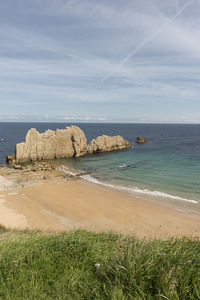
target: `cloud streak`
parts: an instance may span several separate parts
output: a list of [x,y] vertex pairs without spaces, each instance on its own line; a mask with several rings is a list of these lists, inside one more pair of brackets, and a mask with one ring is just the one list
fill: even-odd
[[116,67],[113,71],[109,73],[101,79],[101,83],[102,83],[113,75],[118,71],[120,70],[120,66],[121,68],[129,59],[135,55],[141,50],[149,43],[157,37],[167,29],[169,25],[175,21],[181,14],[186,8],[192,4],[193,0],[190,0],[184,4],[173,16],[165,25],[161,27],[161,29],[157,31],[150,36],[145,39],[124,58]]

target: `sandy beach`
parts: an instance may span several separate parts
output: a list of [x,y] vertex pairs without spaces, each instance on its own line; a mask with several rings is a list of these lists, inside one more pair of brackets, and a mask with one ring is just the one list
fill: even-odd
[[79,178],[69,179],[61,177],[52,177],[49,179],[41,180],[36,183],[29,185],[23,185],[13,188],[9,182],[7,190],[0,191],[0,223],[11,228],[22,228],[37,229],[45,231],[54,231],[75,229],[79,228],[97,231],[113,231],[126,234],[130,234],[140,238],[146,237],[149,238],[159,237],[166,238],[170,237],[191,236],[200,237],[200,214],[194,214],[190,212],[177,210],[162,204],[138,198],[128,193],[91,183]]

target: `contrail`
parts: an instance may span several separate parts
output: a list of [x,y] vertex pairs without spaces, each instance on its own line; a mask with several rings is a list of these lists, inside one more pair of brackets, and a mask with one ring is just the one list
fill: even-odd
[[119,70],[121,66],[122,66],[133,56],[137,53],[147,44],[162,33],[169,25],[175,21],[178,17],[186,8],[192,4],[193,0],[186,2],[173,16],[166,25],[165,25],[159,30],[153,34],[143,41],[135,48],[119,63],[114,70],[101,79],[101,83],[102,83],[107,79],[110,77]]

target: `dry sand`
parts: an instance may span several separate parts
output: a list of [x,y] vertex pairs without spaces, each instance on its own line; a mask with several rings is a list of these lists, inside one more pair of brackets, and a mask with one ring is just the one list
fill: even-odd
[[200,237],[200,214],[194,214],[182,211],[178,211],[169,207],[147,200],[139,199],[130,194],[95,184],[87,182],[81,179],[73,180],[67,180],[63,178],[54,178],[54,180],[43,180],[38,184],[12,190],[0,192],[0,223],[12,228],[25,228],[55,231],[81,228],[98,231],[113,231],[122,233],[135,235],[137,237],[146,237],[150,238],[157,237],[167,238],[171,236],[193,236]]

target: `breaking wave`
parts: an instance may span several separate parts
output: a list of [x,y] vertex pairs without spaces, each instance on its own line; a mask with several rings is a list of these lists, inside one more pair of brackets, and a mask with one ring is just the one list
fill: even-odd
[[173,195],[158,191],[153,191],[146,189],[140,189],[136,187],[127,187],[118,185],[108,184],[110,183],[105,183],[89,175],[84,175],[80,177],[88,181],[92,182],[96,184],[104,185],[104,186],[113,188],[117,189],[134,193],[137,193],[144,194],[157,197],[168,198],[176,200],[178,200],[193,203],[198,203],[198,201],[197,200],[182,198],[183,197]]

